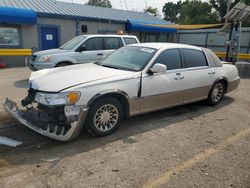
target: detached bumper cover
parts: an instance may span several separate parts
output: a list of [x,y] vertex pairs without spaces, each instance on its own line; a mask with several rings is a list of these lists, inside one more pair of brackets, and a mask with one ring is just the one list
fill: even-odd
[[49,125],[47,129],[48,130],[45,130],[35,125],[23,117],[25,117],[25,111],[19,110],[17,104],[7,98],[3,106],[4,106],[5,111],[6,111],[10,114],[21,123],[27,127],[43,135],[56,140],[63,141],[69,141],[77,137],[79,134],[86,119],[88,112],[88,108],[80,109],[80,113],[77,121],[74,121],[70,123],[70,129],[66,131],[64,130],[60,131],[60,133],[59,134],[56,127],[52,132],[49,128]]

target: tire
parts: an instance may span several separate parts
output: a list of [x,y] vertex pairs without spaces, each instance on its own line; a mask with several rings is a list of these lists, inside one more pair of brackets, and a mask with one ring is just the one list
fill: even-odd
[[212,105],[216,105],[220,103],[224,95],[225,91],[225,83],[223,81],[219,81],[215,83],[211,89],[208,96],[207,101],[208,104],[214,106]]
[[111,134],[116,130],[117,130],[120,124],[120,122],[123,118],[123,110],[120,102],[116,99],[112,97],[106,97],[98,100],[93,103],[90,107],[89,113],[85,124],[85,128],[90,134],[94,136],[101,137],[106,136]]
[[61,67],[71,65],[71,63],[63,62],[59,63],[54,67]]

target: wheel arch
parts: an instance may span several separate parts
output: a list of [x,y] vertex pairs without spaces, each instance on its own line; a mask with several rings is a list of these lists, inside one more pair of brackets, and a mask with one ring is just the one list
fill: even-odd
[[65,63],[69,65],[73,65],[73,62],[66,60],[64,61],[60,61],[57,63],[56,63],[55,67],[59,67],[57,66],[63,63]]
[[[212,86],[216,83],[219,82],[223,82],[225,85],[225,93],[227,93],[228,85],[228,78],[227,78],[223,76],[224,77],[220,77],[215,80]],[[211,88],[212,88],[212,87],[211,86]]]
[[107,91],[104,91],[97,94],[93,97],[91,98],[87,104],[88,106],[92,106],[90,105],[92,104],[96,101],[106,97],[112,97],[116,99],[121,103],[124,113],[125,117],[128,117],[129,115],[129,97],[127,93],[121,90],[111,90]]

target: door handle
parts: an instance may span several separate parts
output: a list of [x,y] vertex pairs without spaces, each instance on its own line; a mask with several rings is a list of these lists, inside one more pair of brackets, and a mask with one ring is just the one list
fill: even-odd
[[176,80],[180,80],[184,78],[185,77],[180,74],[182,73],[176,73],[175,81]]
[[177,76],[176,75],[175,80],[180,80],[184,78],[184,76]]
[[209,71],[208,74],[213,75],[211,74],[215,74],[215,71]]
[[98,53],[97,56],[103,56],[105,54],[101,53]]

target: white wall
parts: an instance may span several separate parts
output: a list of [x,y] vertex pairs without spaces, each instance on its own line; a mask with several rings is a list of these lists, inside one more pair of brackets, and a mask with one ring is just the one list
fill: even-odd
[[[211,49],[214,51],[226,51],[225,41],[229,39],[229,34],[224,35],[218,34],[218,29],[202,29],[200,30],[179,30],[178,33],[177,42],[187,44],[206,47]],[[240,47],[241,45],[240,52],[243,53],[250,53],[250,29],[249,27],[247,28],[242,28],[242,32],[240,40]]]

